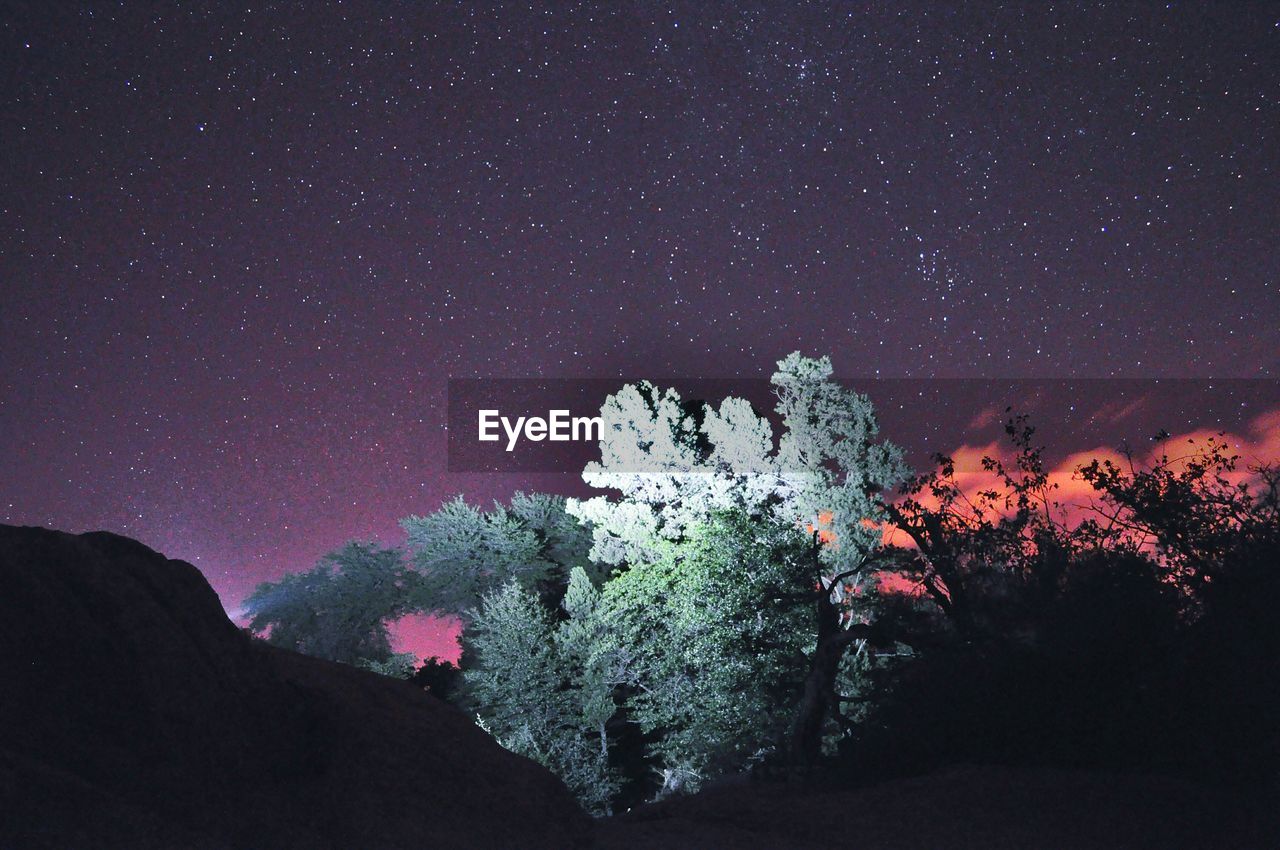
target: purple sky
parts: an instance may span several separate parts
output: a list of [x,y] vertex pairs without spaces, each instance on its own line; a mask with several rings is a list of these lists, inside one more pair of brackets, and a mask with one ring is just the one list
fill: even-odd
[[[481,501],[521,488],[572,491],[571,476],[448,475],[444,455],[444,385],[448,376],[583,377],[662,375],[766,377],[786,352],[831,353],[840,374],[858,377],[1275,377],[1280,369],[1280,14],[1272,4],[969,7],[963,14],[928,4],[617,4],[494,11],[443,4],[254,5],[248,9],[11,3],[0,25],[0,445],[0,522],[117,530],[200,566],[232,609],[257,581],[311,565],[320,554],[355,536],[397,541],[396,520],[459,492]],[[898,442],[961,440],[965,424],[942,409]],[[1244,390],[1241,423],[1259,408]]]

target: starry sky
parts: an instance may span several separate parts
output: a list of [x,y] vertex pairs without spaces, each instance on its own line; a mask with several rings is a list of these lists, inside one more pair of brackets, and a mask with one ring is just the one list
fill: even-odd
[[[827,353],[850,379],[1106,379],[1085,394],[1110,423],[1136,403],[1168,429],[1249,428],[1274,400],[1280,353],[1280,13],[1276,4],[951,4],[553,3],[542,6],[421,3],[198,4],[6,2],[0,18],[0,388],[0,522],[123,532],[202,568],[231,611],[258,580],[309,567],[320,554],[353,537],[399,541],[395,522],[460,492],[482,501],[525,488],[581,493],[572,474],[449,474],[444,415],[448,377],[766,377],[787,352]],[[914,450],[958,445],[976,420],[930,393],[886,435]],[[1147,392],[1153,379],[1193,379],[1219,390],[1206,410],[1160,407]],[[1059,391],[1058,414],[1077,404]]]

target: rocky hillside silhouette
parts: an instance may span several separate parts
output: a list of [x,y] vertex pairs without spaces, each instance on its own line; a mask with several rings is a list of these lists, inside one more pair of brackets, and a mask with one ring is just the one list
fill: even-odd
[[0,683],[0,846],[8,848],[66,847],[205,848],[576,847],[589,841],[590,825],[558,780],[536,764],[502,749],[464,715],[406,683],[273,648],[246,636],[227,619],[212,588],[192,565],[164,557],[133,540],[107,533],[72,534],[0,525]]

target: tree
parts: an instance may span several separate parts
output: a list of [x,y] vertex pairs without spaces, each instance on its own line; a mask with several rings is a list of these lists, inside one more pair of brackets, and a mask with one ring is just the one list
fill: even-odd
[[605,563],[635,568],[677,558],[690,533],[720,511],[740,511],[762,524],[794,529],[825,526],[815,535],[810,562],[813,590],[806,600],[815,607],[817,633],[794,722],[790,752],[795,763],[808,766],[817,760],[826,724],[840,720],[840,696],[835,685],[847,648],[871,635],[868,610],[859,610],[858,599],[871,599],[872,557],[881,539],[875,524],[884,517],[880,494],[906,475],[898,448],[877,440],[878,428],[869,399],[835,383],[829,358],[811,359],[795,353],[782,360],[772,378],[783,428],[775,446],[772,425],[743,399],[727,398],[718,406],[683,402],[674,390],[660,390],[648,382],[626,387],[607,400],[602,411],[601,462],[588,464],[583,480],[598,488],[620,491],[620,499],[569,500],[567,510],[593,527],[592,557]]
[[590,532],[566,512],[564,499],[552,495],[516,493],[507,504],[497,503],[485,512],[457,497],[432,514],[402,520],[422,583],[414,601],[421,610],[458,617],[464,623],[462,692],[454,699],[475,709],[482,725],[507,748],[538,760],[559,775],[589,810],[605,812],[618,784],[610,765],[606,724],[616,711],[609,661],[597,653],[593,623],[598,592],[592,582],[603,580],[603,570],[589,558]]
[[1171,726],[1180,745],[1177,757],[1199,772],[1240,782],[1273,782],[1280,772],[1280,627],[1274,604],[1280,593],[1280,472],[1272,459],[1245,469],[1221,437],[1188,444],[1182,452],[1174,453],[1166,440],[1158,457],[1146,465],[1094,460],[1079,472],[1101,495],[1099,526],[1115,538],[1149,550],[1159,566],[1164,583],[1180,590],[1184,630],[1181,651],[1168,654],[1162,704],[1173,709]]
[[946,455],[935,455],[935,469],[904,482],[901,501],[886,503],[885,508],[890,524],[907,535],[915,550],[901,550],[894,566],[925,592],[965,640],[977,640],[980,631],[1007,632],[1009,625],[991,621],[1002,616],[996,606],[982,606],[983,598],[1012,583],[1039,584],[1049,591],[1058,584],[1081,542],[1068,527],[1064,510],[1054,496],[1058,487],[1044,468],[1042,448],[1033,444],[1034,430],[1025,415],[1011,415],[1004,427],[1015,453],[1010,465],[991,455],[982,458],[982,469],[993,477],[991,485],[975,493],[966,493],[956,480],[954,460]]
[[423,659],[421,666],[410,676],[412,682],[442,701],[452,702],[460,678],[461,672],[457,666],[436,656]]
[[550,617],[537,598],[512,578],[499,587],[484,594],[465,637],[478,663],[464,671],[463,678],[469,689],[469,698],[478,710],[484,726],[504,747],[550,766],[554,763],[550,753],[555,745],[555,730],[565,713],[554,655]]
[[605,725],[617,710],[612,698],[614,675],[608,656],[599,652],[593,625],[598,594],[581,568],[573,570],[565,600],[567,619],[557,625],[538,597],[514,579],[484,595],[465,636],[474,663],[462,674],[482,726],[509,750],[532,758],[557,773],[588,811],[606,815],[618,784],[609,764],[609,749]]
[[413,652],[404,652],[391,654],[386,660],[378,661],[363,659],[355,665],[378,674],[399,679],[410,679],[414,674],[417,660]]
[[1076,475],[1095,490],[1092,505],[1062,505],[1025,416],[1011,416],[1005,427],[1015,449],[1011,460],[982,459],[992,483],[976,493],[961,488],[951,459],[939,456],[937,469],[907,483],[902,500],[885,506],[891,521],[915,546],[894,553],[893,567],[911,580],[922,595],[900,599],[901,607],[941,615],[921,621],[919,655],[886,688],[861,743],[878,734],[899,757],[915,742],[921,770],[938,764],[934,759],[1012,758],[1119,767],[1181,765],[1226,776],[1264,775],[1280,761],[1280,725],[1273,720],[1280,697],[1276,664],[1280,643],[1272,602],[1280,586],[1280,503],[1275,472],[1266,466],[1244,471],[1219,438],[1193,444],[1177,457],[1165,447],[1145,466],[1126,451],[1123,461],[1098,459],[1077,468]]
[[461,615],[475,607],[484,593],[514,580],[526,588],[533,587],[550,573],[553,565],[542,556],[542,547],[536,533],[499,505],[488,513],[468,504],[459,496],[427,516],[411,516],[401,521],[415,567],[423,576],[421,599],[425,607],[438,613]]
[[566,616],[556,628],[553,636],[559,669],[566,678],[567,703],[566,734],[560,762],[561,776],[588,810],[602,814],[611,814],[611,802],[620,787],[618,771],[611,766],[609,724],[619,710],[614,693],[626,678],[621,653],[606,643],[601,618],[601,594],[582,567],[572,569],[562,606]]
[[1112,537],[1153,547],[1168,573],[1196,599],[1207,596],[1210,586],[1259,561],[1266,561],[1280,546],[1280,471],[1266,464],[1240,471],[1238,456],[1230,453],[1221,436],[1199,443],[1189,439],[1185,454],[1171,457],[1167,448],[1148,466],[1137,466],[1130,454],[1127,458],[1127,468],[1111,460],[1095,460],[1079,469],[1080,475],[1101,495],[1103,521],[1095,525],[1111,533]]
[[407,534],[413,565],[422,575],[417,602],[421,609],[466,619],[484,594],[513,580],[533,591],[555,606],[567,585],[569,572],[576,566],[595,571],[587,557],[589,534],[566,514],[564,499],[553,495],[515,493],[507,506],[496,502],[491,511],[483,511],[456,497],[431,514],[404,518],[400,524]]
[[327,555],[310,571],[284,576],[279,582],[262,582],[244,604],[250,629],[271,643],[309,655],[350,664],[384,664],[392,659],[387,625],[409,611],[417,577],[403,562],[399,551],[370,543],[352,542]]
[[731,511],[714,514],[705,524],[687,529],[687,540],[662,561],[638,565],[605,585],[601,615],[612,651],[626,669],[631,715],[653,742],[651,751],[661,764],[662,794],[695,788],[715,777],[752,768],[785,750],[787,729],[796,707],[812,625],[812,578],[805,535],[799,530]]

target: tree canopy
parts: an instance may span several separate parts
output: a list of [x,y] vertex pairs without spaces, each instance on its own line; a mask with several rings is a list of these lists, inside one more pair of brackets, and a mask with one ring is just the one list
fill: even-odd
[[251,630],[264,635],[270,643],[314,656],[350,664],[389,662],[392,656],[387,624],[413,609],[412,600],[418,588],[418,576],[404,564],[399,551],[372,543],[352,542],[323,557],[314,568],[306,572],[286,575],[277,582],[264,582],[245,600],[244,609]]
[[409,672],[389,644],[387,625],[409,611],[456,617],[462,625],[462,670],[426,663],[414,679],[467,710],[503,745],[545,764],[597,815],[654,795],[693,790],[726,775],[783,768],[796,781],[811,781],[837,764],[847,773],[904,772],[953,760],[1037,758],[1063,764],[1171,765],[1224,774],[1271,776],[1280,764],[1280,631],[1270,605],[1280,587],[1280,477],[1268,465],[1242,470],[1221,440],[1191,445],[1181,455],[1165,451],[1148,464],[1101,459],[1076,468],[1094,495],[1089,505],[1063,506],[1027,419],[1011,414],[1005,426],[1014,456],[982,459],[988,483],[975,493],[960,486],[953,460],[942,455],[923,475],[908,475],[899,448],[881,439],[871,401],[834,380],[831,360],[792,354],[776,364],[773,410],[762,414],[745,399],[691,400],[648,382],[624,386],[604,402],[599,461],[587,465],[582,479],[601,494],[583,500],[520,492],[486,510],[456,497],[432,513],[404,518],[405,551],[352,542],[311,569],[259,587],[245,604],[252,629],[278,645],[399,676]]

